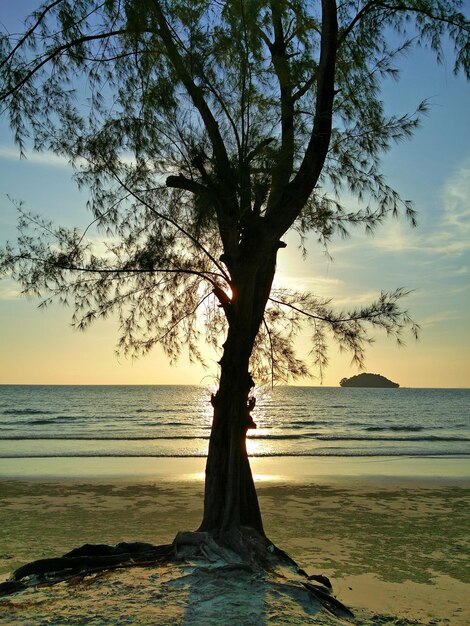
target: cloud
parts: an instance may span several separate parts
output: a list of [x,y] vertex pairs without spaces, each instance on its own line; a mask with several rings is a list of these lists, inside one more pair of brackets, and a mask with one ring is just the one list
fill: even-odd
[[409,225],[401,220],[394,220],[389,222],[384,228],[378,231],[371,240],[373,245],[381,250],[392,252],[398,252],[419,251],[423,246],[423,238],[416,230],[412,230]]
[[25,159],[20,159],[19,149],[13,147],[0,145],[0,159],[16,162],[21,160],[24,162],[36,165],[51,167],[57,167],[65,169],[69,169],[71,167],[67,159],[49,152],[43,152],[28,151]]
[[370,240],[373,246],[383,251],[396,252],[415,252],[432,255],[438,254],[449,255],[459,255],[470,249],[470,160],[467,160],[459,169],[450,176],[444,184],[440,193],[442,211],[441,216],[434,223],[431,231],[422,232],[419,227],[412,230],[403,220],[391,221]]
[[[4,145],[0,145],[0,159],[16,162],[22,161],[30,164],[42,166],[66,169],[71,170],[72,167],[68,159],[64,156],[57,155],[51,152],[39,152],[29,149],[26,153],[25,158],[20,159],[19,149],[13,146]],[[129,153],[120,156],[120,163],[132,166],[136,164],[135,158]],[[78,165],[87,163],[81,159],[77,159],[76,164]]]
[[453,275],[458,276],[464,276],[468,274],[470,274],[470,266],[463,266],[454,270]]
[[467,160],[456,172],[449,177],[443,186],[441,193],[441,200],[443,212],[442,217],[435,227],[433,232],[423,238],[423,249],[433,254],[438,253],[452,255],[461,255],[470,249],[470,160]]
[[304,272],[295,274],[280,272],[276,277],[273,285],[274,289],[286,288],[301,291],[308,291],[321,298],[332,298],[335,307],[341,309],[366,306],[377,300],[381,290],[369,290],[357,293],[355,284],[350,284],[338,278],[323,277],[318,275],[312,275]]
[[20,289],[16,283],[8,278],[2,278],[0,284],[0,301],[10,301],[19,299],[21,296]]
[[443,322],[455,321],[462,318],[462,313],[457,311],[442,311],[437,313],[420,319],[419,321],[421,328],[428,328],[439,324]]
[[444,216],[442,222],[444,233],[452,234],[454,240],[449,242],[451,251],[458,252],[470,249],[470,159],[462,167],[445,182],[442,194],[442,199],[444,210]]
[[374,290],[370,290],[365,292],[359,293],[354,293],[343,295],[340,297],[335,297],[334,303],[336,307],[341,308],[345,308],[362,307],[367,306],[376,301],[380,295],[380,291]]
[[310,292],[321,298],[330,298],[340,291],[344,291],[343,282],[337,278],[330,278],[317,275],[313,275],[307,272],[303,271],[295,273],[279,271],[274,279],[273,288],[278,289],[287,288],[291,290],[305,291]]
[[443,190],[444,218],[443,222],[450,228],[458,230],[460,233],[470,235],[470,160],[445,182]]

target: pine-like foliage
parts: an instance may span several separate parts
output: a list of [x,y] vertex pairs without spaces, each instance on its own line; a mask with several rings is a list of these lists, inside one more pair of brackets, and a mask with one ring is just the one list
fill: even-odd
[[[186,347],[193,358],[202,360],[201,338],[218,347],[227,326],[227,306],[237,285],[236,261],[244,252],[248,235],[257,224],[279,236],[292,227],[303,237],[313,231],[324,244],[358,224],[372,231],[387,215],[404,212],[414,225],[413,207],[388,185],[380,172],[380,158],[393,144],[411,136],[427,106],[421,102],[413,114],[388,116],[380,96],[381,83],[387,76],[397,78],[396,59],[415,46],[429,46],[441,60],[441,42],[448,36],[456,48],[455,71],[469,72],[469,27],[458,0],[347,0],[343,2],[292,0],[55,0],[43,4],[30,16],[23,34],[0,34],[0,108],[9,121],[21,153],[28,149],[51,151],[72,163],[78,185],[89,190],[90,226],[84,231],[58,227],[20,207],[18,243],[4,247],[0,259],[2,271],[20,282],[25,293],[72,304],[75,324],[83,329],[96,319],[117,313],[120,320],[119,350],[142,354],[159,342],[172,360]],[[342,313],[312,294],[285,290],[271,294],[252,358],[253,368],[264,377],[283,380],[307,373],[307,366],[294,354],[294,340],[303,322],[311,325],[313,362],[321,368],[326,364],[329,333],[362,364],[368,323],[398,337],[407,327],[416,333],[416,326],[398,304],[405,292],[400,289],[361,309]],[[340,201],[343,191],[358,198],[357,211],[346,209]],[[326,103],[327,83],[335,86]]]

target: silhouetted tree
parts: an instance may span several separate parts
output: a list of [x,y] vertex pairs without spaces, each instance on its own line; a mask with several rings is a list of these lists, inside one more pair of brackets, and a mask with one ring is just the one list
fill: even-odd
[[[430,46],[440,60],[442,39],[449,36],[456,50],[455,70],[469,71],[468,23],[457,0],[320,0],[53,0],[38,7],[21,35],[0,36],[0,102],[22,153],[28,146],[60,155],[73,165],[78,186],[88,188],[92,225],[107,237],[97,250],[88,231],[58,227],[21,209],[19,242],[2,250],[2,269],[20,282],[25,293],[73,304],[75,325],[83,329],[95,320],[116,312],[120,320],[120,351],[144,354],[158,342],[173,361],[186,346],[192,358],[203,360],[198,312],[204,313],[206,340],[216,347],[223,336],[218,392],[212,397],[214,414],[207,461],[203,529],[232,546],[242,545],[244,526],[265,535],[245,445],[246,430],[253,427],[251,392],[256,374],[284,380],[307,373],[307,365],[295,355],[292,342],[302,323],[311,325],[313,363],[321,368],[327,363],[326,338],[328,332],[361,363],[369,324],[399,338],[405,328],[417,329],[399,302],[405,292],[382,293],[375,304],[347,312],[335,311],[329,302],[306,292],[272,289],[278,251],[285,246],[281,238],[291,228],[302,236],[314,231],[322,244],[356,224],[372,230],[389,214],[403,211],[414,225],[414,211],[382,177],[378,159],[393,143],[411,136],[426,105],[422,103],[411,115],[388,116],[379,97],[382,79],[396,75],[395,58],[414,46]],[[356,211],[347,210],[341,203],[341,189],[361,200]]]

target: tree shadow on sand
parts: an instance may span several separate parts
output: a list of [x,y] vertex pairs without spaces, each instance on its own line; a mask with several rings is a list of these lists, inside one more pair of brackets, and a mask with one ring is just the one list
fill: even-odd
[[[353,617],[353,613],[333,596],[328,579],[320,576],[308,576],[288,555],[271,544],[266,551],[267,556],[261,566],[258,558],[243,558],[235,552],[216,543],[208,533],[185,533],[178,534],[172,544],[157,546],[143,543],[119,544],[114,547],[103,545],[85,545],[58,558],[34,561],[16,570],[8,581],[0,584],[0,595],[7,596],[33,588],[44,588],[64,582],[71,583],[88,580],[112,569],[124,570],[133,567],[159,568],[152,586],[156,591],[155,600],[180,606],[181,624],[226,623],[227,619],[238,624],[263,624],[277,620],[280,615],[289,617],[282,623],[307,623],[325,613],[348,619]],[[137,595],[130,588],[120,593],[120,600]],[[259,548],[252,537],[253,556]]]

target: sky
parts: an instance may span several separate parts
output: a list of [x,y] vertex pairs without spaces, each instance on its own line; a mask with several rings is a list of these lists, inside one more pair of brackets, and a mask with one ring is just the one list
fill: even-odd
[[[406,337],[406,347],[397,347],[394,341],[373,332],[376,342],[367,350],[365,371],[379,373],[406,387],[470,387],[470,87],[463,77],[453,75],[451,53],[439,67],[427,51],[415,51],[401,61],[402,75],[399,83],[385,83],[383,97],[388,111],[402,114],[414,110],[421,100],[429,98],[430,110],[413,139],[395,146],[384,158],[382,170],[388,181],[406,199],[411,199],[418,212],[418,228],[412,229],[404,218],[387,221],[372,237],[355,230],[347,240],[337,238],[332,241],[328,258],[312,237],[308,243],[309,255],[302,261],[294,234],[287,235],[288,248],[280,251],[276,284],[310,289],[319,296],[331,297],[339,308],[353,307],[374,300],[381,291],[404,287],[413,291],[404,304],[421,328],[419,341]],[[172,368],[159,348],[137,360],[116,356],[117,324],[115,320],[100,321],[83,333],[71,327],[72,310],[56,306],[38,310],[38,300],[19,298],[18,287],[6,279],[0,282],[0,384],[214,384],[217,370],[215,355],[209,355],[209,370],[190,364],[185,356]],[[77,191],[66,163],[53,155],[29,153],[27,160],[20,160],[6,123],[0,119],[0,244],[15,237],[16,214],[12,198],[23,201],[26,208],[68,226],[86,223],[86,191]],[[336,386],[342,378],[360,373],[347,354],[341,354],[331,345],[330,364],[321,381],[316,377],[302,380],[300,384]],[[10,26],[18,17],[17,3],[1,3],[0,21]],[[304,347],[308,338],[301,337],[299,343]],[[22,8],[35,4],[28,0]]]

